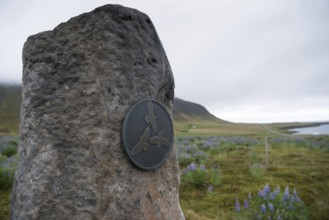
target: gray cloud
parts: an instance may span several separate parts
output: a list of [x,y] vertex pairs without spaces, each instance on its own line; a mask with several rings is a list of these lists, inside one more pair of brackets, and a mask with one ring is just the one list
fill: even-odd
[[[325,0],[314,1],[302,0],[284,1],[286,0],[268,1],[257,0],[247,1],[210,0],[202,2],[194,0],[186,1],[145,1],[120,0],[111,2],[138,9],[149,15],[156,27],[165,48],[175,76],[177,96],[206,106],[219,117],[233,121],[296,121],[329,120],[329,114],[329,74],[329,2]],[[21,50],[24,42],[28,36],[42,31],[51,29],[72,17],[109,2],[100,0],[96,1],[79,0],[69,1],[59,0],[52,3],[40,0],[23,1],[14,0],[0,1],[0,25],[4,33],[0,36],[0,80],[21,81]]]

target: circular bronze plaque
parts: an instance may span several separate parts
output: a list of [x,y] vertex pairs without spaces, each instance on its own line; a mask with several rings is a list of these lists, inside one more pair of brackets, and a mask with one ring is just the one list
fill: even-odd
[[147,170],[153,170],[159,166],[167,159],[172,147],[174,138],[172,121],[167,111],[161,104],[154,100],[142,100],[131,107],[124,120],[122,131],[123,147],[132,163],[138,167]]

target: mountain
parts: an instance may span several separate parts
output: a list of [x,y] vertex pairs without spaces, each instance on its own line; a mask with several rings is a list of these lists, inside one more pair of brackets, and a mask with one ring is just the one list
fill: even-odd
[[173,109],[174,117],[174,121],[177,122],[199,121],[203,121],[222,122],[228,122],[223,120],[222,120],[213,115],[203,106],[199,104],[183,100],[183,99],[178,98],[174,98],[174,102],[173,103],[174,107]]
[[[21,85],[1,84],[0,82],[0,135],[2,134],[6,135],[11,134],[18,134],[21,97]],[[206,108],[199,104],[193,103],[179,98],[175,98],[173,104],[174,102],[173,114],[174,112],[174,121],[177,122],[182,123],[199,121],[220,122],[227,122],[220,119],[211,114]]]

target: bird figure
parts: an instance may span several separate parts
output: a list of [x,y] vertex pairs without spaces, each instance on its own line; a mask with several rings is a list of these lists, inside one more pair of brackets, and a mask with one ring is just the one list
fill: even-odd
[[145,128],[143,135],[139,138],[139,142],[132,148],[131,152],[132,156],[134,156],[138,154],[141,150],[145,151],[149,148],[149,144],[148,142],[150,135],[150,130],[147,126],[147,128]]
[[148,112],[146,116],[145,117],[145,122],[150,125],[151,125],[151,126],[155,133],[156,132],[158,131],[158,126],[156,120],[157,117],[155,116],[154,111],[153,105],[151,101],[149,101],[148,104]]

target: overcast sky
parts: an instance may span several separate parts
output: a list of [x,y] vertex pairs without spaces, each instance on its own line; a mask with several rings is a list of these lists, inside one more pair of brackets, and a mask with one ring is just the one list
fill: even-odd
[[329,121],[329,0],[208,0],[204,1],[188,0],[167,0],[163,1],[149,0],[121,0],[116,1],[94,0],[58,0],[54,1],[36,0],[23,1],[19,0],[0,0],[0,81],[11,82],[21,82],[22,62],[22,47],[28,36],[47,30],[51,30],[61,22],[105,4],[119,4],[137,9],[149,15],[155,26],[168,56],[175,78],[176,87],[175,92],[177,97],[204,105],[212,113],[220,118],[234,122],[281,122],[304,121]]

